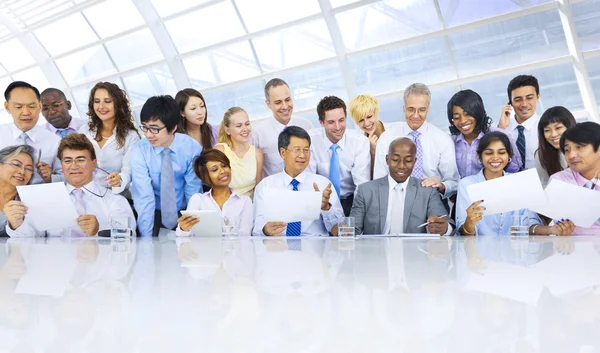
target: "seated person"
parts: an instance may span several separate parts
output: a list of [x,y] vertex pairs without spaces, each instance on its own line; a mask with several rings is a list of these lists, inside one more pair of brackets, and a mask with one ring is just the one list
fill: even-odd
[[[596,191],[600,191],[600,186],[599,182],[600,174],[600,125],[593,122],[583,122],[575,125],[567,129],[562,135],[560,141],[560,148],[565,157],[569,167],[550,176],[550,181],[557,180],[588,188]],[[600,220],[594,223],[590,228],[586,228],[575,226],[572,235],[600,235]],[[554,220],[557,222],[565,223],[561,220]]]
[[[310,235],[327,235],[328,231],[337,236],[337,225],[343,217],[343,211],[337,194],[328,179],[322,176],[306,171],[310,161],[310,147],[311,141],[310,136],[303,128],[295,126],[288,126],[279,134],[278,141],[279,153],[284,162],[284,170],[280,172],[265,178],[256,186],[254,199],[255,205],[255,221],[252,235],[260,236],[264,235],[271,236],[285,235],[289,236]],[[305,191],[322,191],[321,215],[318,219],[311,221],[284,223],[286,222],[267,222],[265,218],[265,204],[271,200],[265,199],[265,189],[275,189]]]
[[[214,210],[218,211],[226,224],[237,226],[239,235],[245,235],[249,236],[252,230],[253,222],[253,209],[251,199],[247,196],[239,195],[233,190],[229,186],[232,179],[230,161],[224,153],[216,149],[209,149],[203,151],[193,164],[193,168],[198,178],[202,180],[211,187],[210,191],[203,193],[197,193],[193,195],[187,207],[187,210]],[[178,219],[177,235],[182,236],[188,236],[192,227],[200,221],[197,216],[189,215],[184,215]]]
[[3,210],[8,207],[13,203],[18,201],[17,191],[16,186],[27,185],[32,179],[34,172],[34,167],[33,163],[34,157],[34,148],[26,145],[19,145],[15,146],[9,146],[0,150],[0,237],[7,237],[6,229],[7,219]]
[[[134,220],[134,216],[130,206],[126,199],[122,196],[113,194],[107,189],[99,185],[94,181],[93,176],[97,163],[94,148],[84,134],[71,134],[62,139],[58,149],[58,157],[61,161],[65,177],[67,190],[70,194],[71,200],[79,216],[74,222],[72,230],[73,234],[80,235],[80,231],[87,236],[96,236],[100,230],[110,230],[110,216],[127,216]],[[6,229],[9,236],[14,237],[21,237],[39,235],[43,234],[32,225],[29,218],[25,218],[27,207],[23,202],[14,201],[11,207],[5,208],[8,223]]]
[[177,225],[178,211],[184,209],[193,195],[201,190],[201,182],[196,176],[192,167],[193,161],[201,152],[200,144],[192,138],[184,134],[176,134],[177,126],[180,118],[179,109],[175,100],[169,96],[154,96],[147,100],[141,110],[140,117],[142,125],[140,127],[146,138],[141,140],[134,145],[131,155],[132,187],[132,194],[135,208],[138,214],[138,226],[141,237],[158,236],[161,226],[173,230]]
[[491,215],[483,215],[484,207],[479,205],[485,200],[480,200],[470,203],[467,191],[467,186],[508,175],[505,171],[513,156],[514,152],[511,146],[510,140],[504,132],[494,131],[484,135],[479,143],[477,153],[483,165],[483,169],[478,174],[467,177],[459,181],[456,216],[457,220],[457,235],[509,235],[513,216],[525,216],[529,227],[529,234],[542,235],[554,234],[559,235],[569,235],[573,230],[573,225],[570,221],[552,226],[543,226],[540,218],[536,213],[526,209],[522,209],[504,213]]
[[[439,217],[447,214],[439,193],[436,189],[422,186],[420,180],[410,176],[416,161],[416,146],[410,138],[397,138],[390,143],[386,161],[390,173],[384,177],[359,185],[354,201],[350,215],[355,218],[357,234],[382,234],[423,233],[427,232],[435,234],[446,235],[451,234],[453,229],[448,222],[448,217]],[[417,227],[426,222],[431,222],[425,227]]]

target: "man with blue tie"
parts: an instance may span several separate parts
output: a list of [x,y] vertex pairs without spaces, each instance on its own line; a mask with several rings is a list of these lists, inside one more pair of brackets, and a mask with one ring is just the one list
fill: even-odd
[[[337,236],[337,225],[343,217],[343,211],[337,193],[327,178],[313,173],[307,170],[310,161],[311,149],[310,151],[311,140],[310,135],[302,128],[294,126],[285,128],[278,136],[278,145],[281,157],[284,162],[284,171],[267,177],[258,184],[255,190],[254,200],[255,206],[255,219],[253,235],[258,236],[274,236],[285,235],[289,236],[310,235],[326,235],[330,233]],[[322,192],[321,213],[319,218],[313,221],[295,222],[267,222],[265,216],[265,204],[269,202],[265,195],[266,189],[276,189],[300,191],[315,191]]]
[[355,191],[357,186],[370,180],[370,167],[371,163],[369,139],[357,131],[346,129],[346,106],[343,100],[334,96],[326,96],[319,103],[316,109],[322,129],[313,129],[309,131],[312,140],[311,149],[310,170],[329,179],[340,197],[340,201],[346,216],[350,214]]
[[56,88],[46,88],[41,94],[41,98],[42,108],[41,112],[47,122],[45,126],[46,129],[61,138],[78,131],[80,127],[86,123],[86,120],[73,118],[70,113],[72,105],[63,92]]
[[132,182],[132,194],[135,208],[138,214],[138,229],[141,237],[157,236],[161,227],[173,230],[177,225],[179,211],[186,208],[188,202],[193,195],[201,190],[201,182],[196,176],[193,169],[193,161],[201,152],[201,145],[188,135],[176,133],[178,123],[180,119],[179,108],[175,100],[169,96],[156,96],[148,99],[142,108],[140,115],[142,125],[140,127],[146,138],[136,143],[132,149],[131,158]]

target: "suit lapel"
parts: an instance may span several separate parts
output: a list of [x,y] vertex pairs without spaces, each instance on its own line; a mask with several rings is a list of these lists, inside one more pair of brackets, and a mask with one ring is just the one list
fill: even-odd
[[415,178],[411,177],[405,191],[405,197],[403,217],[403,228],[406,233],[406,230],[409,219],[416,196],[418,186],[417,185],[417,181]]
[[383,233],[386,221],[388,209],[389,187],[388,176],[380,179],[378,197],[379,195],[380,225],[380,233]]

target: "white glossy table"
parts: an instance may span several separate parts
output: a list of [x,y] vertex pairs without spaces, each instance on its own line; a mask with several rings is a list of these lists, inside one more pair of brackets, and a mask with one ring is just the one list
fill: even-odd
[[564,237],[529,238],[512,240],[508,237],[449,238],[429,239],[367,238],[340,240],[333,238],[246,238],[226,239],[161,237],[152,240],[114,241],[107,239],[18,239],[0,240],[0,352],[124,352],[197,353],[258,352],[478,352],[600,352],[600,239]]

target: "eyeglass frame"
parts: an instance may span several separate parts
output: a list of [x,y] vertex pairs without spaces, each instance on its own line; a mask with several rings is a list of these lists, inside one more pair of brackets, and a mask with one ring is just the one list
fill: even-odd
[[63,163],[67,166],[72,166],[73,164],[81,166],[82,165],[92,160],[91,158],[80,156],[81,157],[71,158],[68,159],[66,158],[61,159],[61,163]]
[[285,147],[283,147],[284,149],[293,153],[297,155],[301,154],[305,155],[309,155],[311,152],[311,150],[310,149],[306,149],[306,150],[298,148],[297,150],[295,149],[289,149]]
[[[43,104],[41,110],[44,111],[49,111],[50,109],[50,107],[55,111],[59,109],[61,105],[65,104],[67,102],[65,101],[61,101],[63,102],[55,103],[54,103],[50,105],[45,108]],[[57,107],[53,106],[55,105],[59,105]]]
[[154,127],[150,128],[142,124],[143,125],[139,125],[140,130],[144,133],[149,132],[154,135],[155,135],[159,134],[161,130],[168,128],[165,126],[158,128]]
[[28,170],[24,164],[19,161],[9,161],[7,162],[0,162],[0,164],[10,165],[11,166],[18,169],[31,174],[34,174],[35,172],[34,168],[32,166],[31,170]]

